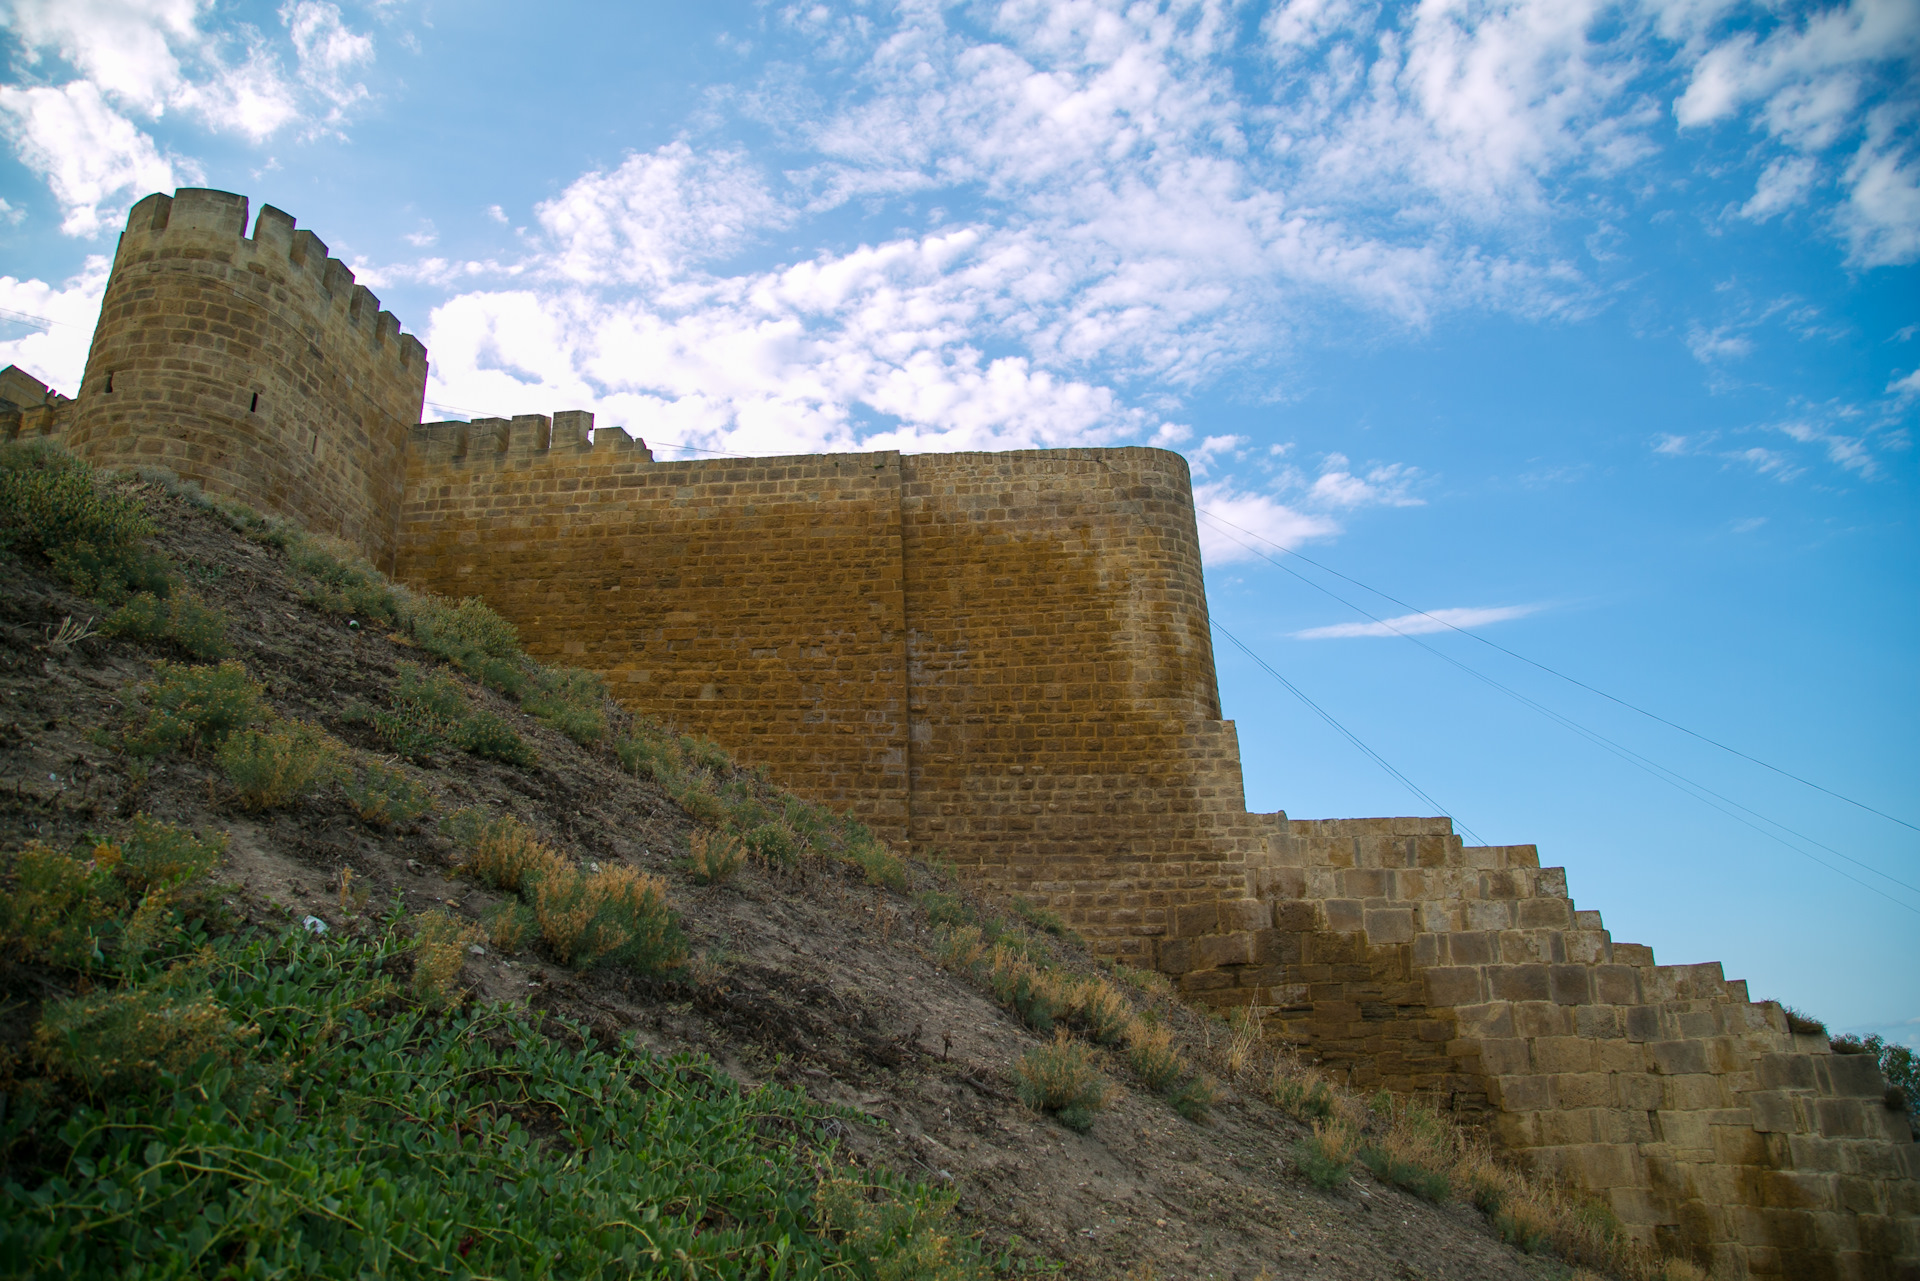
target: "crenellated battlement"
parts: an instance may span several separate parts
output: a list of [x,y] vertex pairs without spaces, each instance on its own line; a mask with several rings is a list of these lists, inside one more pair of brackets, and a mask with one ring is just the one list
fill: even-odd
[[408,442],[409,458],[416,465],[435,466],[534,459],[554,455],[591,455],[606,459],[653,462],[652,453],[640,439],[617,427],[594,429],[594,414],[584,411],[563,411],[552,414],[423,423],[411,430]]
[[103,464],[158,464],[257,506],[288,513],[362,548],[379,564],[392,566],[395,521],[405,485],[407,440],[426,394],[427,351],[320,240],[279,209],[264,206],[247,237],[247,198],[230,192],[183,188],[170,196],[156,192],[133,206],[117,248],[69,435],[72,447]]

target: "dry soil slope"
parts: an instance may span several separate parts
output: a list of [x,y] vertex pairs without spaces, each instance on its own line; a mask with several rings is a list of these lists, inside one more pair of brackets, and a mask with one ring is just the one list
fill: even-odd
[[[932,926],[910,895],[873,889],[854,870],[812,863],[786,873],[749,866],[721,886],[698,886],[681,868],[693,822],[659,787],[626,773],[607,748],[584,748],[519,712],[510,701],[467,682],[468,697],[508,718],[540,752],[540,765],[521,769],[452,751],[428,768],[403,765],[436,793],[442,812],[475,804],[513,815],[583,860],[624,861],[668,878],[696,963],[670,981],[565,969],[535,954],[470,956],[461,979],[476,999],[527,1002],[587,1019],[601,1036],[707,1052],[745,1083],[775,1078],[867,1113],[881,1124],[848,1126],[843,1143],[858,1158],[958,1189],[961,1214],[1010,1269],[1087,1277],[1564,1278],[1565,1266],[1500,1245],[1479,1213],[1457,1202],[1437,1207],[1374,1181],[1362,1169],[1337,1193],[1315,1191],[1290,1168],[1301,1127],[1251,1094],[1226,1088],[1209,1124],[1193,1124],[1129,1082],[1116,1060],[1112,1105],[1081,1135],[1024,1109],[1015,1097],[1011,1066],[1041,1039],[979,991],[934,963]],[[101,612],[27,561],[0,555],[0,842],[65,844],[145,813],[189,828],[229,832],[234,904],[251,921],[279,926],[311,916],[343,926],[342,874],[379,904],[398,894],[414,912],[442,904],[477,920],[496,897],[449,873],[454,850],[429,822],[388,830],[363,823],[334,789],[278,813],[248,814],[226,802],[208,767],[176,757],[140,781],[96,733],[122,724],[131,687],[171,654],[133,642],[93,638],[65,648],[48,643],[64,619],[84,620]],[[229,623],[236,652],[281,714],[312,719],[357,748],[382,749],[367,727],[342,715],[351,702],[382,703],[401,663],[421,661],[419,650],[308,604],[283,552],[245,538],[204,508],[150,483],[141,492],[160,529],[158,543]],[[1196,1053],[1211,1033],[1198,1015],[1166,1007]],[[31,998],[4,1019],[4,1036],[17,1041],[31,1021]],[[1063,963],[1094,971],[1092,960],[1074,953]]]

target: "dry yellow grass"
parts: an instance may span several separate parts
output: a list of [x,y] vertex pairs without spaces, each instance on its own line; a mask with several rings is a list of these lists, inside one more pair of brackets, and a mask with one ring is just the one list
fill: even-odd
[[703,884],[713,884],[726,880],[736,872],[745,861],[746,847],[738,837],[729,832],[704,828],[693,831],[689,843],[689,870],[696,880]]
[[472,926],[439,908],[417,918],[413,948],[414,960],[413,988],[415,995],[424,1001],[437,1005],[451,1003],[456,997],[453,986],[464,963],[468,946],[480,940],[479,932]]

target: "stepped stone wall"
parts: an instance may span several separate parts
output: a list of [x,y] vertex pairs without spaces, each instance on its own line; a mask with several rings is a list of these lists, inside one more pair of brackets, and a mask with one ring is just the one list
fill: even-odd
[[310,234],[265,208],[247,240],[244,198],[184,190],[134,206],[78,398],[69,402],[17,370],[0,371],[0,436],[52,436],[103,465],[161,464],[208,487],[344,537],[408,583],[483,599],[516,623],[533,655],[598,671],[625,704],[716,740],[805,794],[850,809],[886,838],[952,861],[978,885],[1052,906],[1105,952],[1166,971],[1193,1000],[1259,1009],[1269,1030],[1363,1086],[1418,1092],[1485,1124],[1506,1148],[1605,1197],[1631,1232],[1732,1278],[1920,1278],[1920,1145],[1869,1056],[1837,1055],[1710,965],[1658,966],[1648,948],[1616,942],[1531,846],[1465,847],[1445,819],[1299,820],[1245,811],[1235,727],[1220,716],[1190,482],[1178,455],[1138,448],[905,456],[889,453],[669,462],[582,412],[414,426],[425,383],[425,354]]

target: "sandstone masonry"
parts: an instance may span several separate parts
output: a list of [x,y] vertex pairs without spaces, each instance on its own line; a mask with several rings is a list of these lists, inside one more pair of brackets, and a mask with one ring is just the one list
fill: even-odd
[[1106,952],[1165,970],[1192,999],[1260,1009],[1278,1035],[1365,1085],[1421,1092],[1484,1122],[1509,1149],[1605,1196],[1632,1232],[1735,1278],[1920,1277],[1920,1147],[1871,1060],[1789,1032],[1778,1005],[1754,1002],[1716,966],[1658,966],[1648,948],[1616,942],[1531,846],[1467,848],[1444,819],[1297,820],[1245,812],[1235,727],[1220,716],[1189,476],[1177,454],[1141,448],[902,456],[894,452],[658,463],[642,443],[579,412],[420,425],[425,353],[310,234],[265,208],[248,240],[243,197],[186,190],[140,202],[122,239],[80,395],[68,402],[15,371],[0,372],[0,434],[53,436],[103,465],[155,464],[344,538],[408,583],[452,595],[478,595],[518,625],[531,654],[601,672],[623,703],[720,742],[809,796],[850,809],[891,841],[954,861],[978,885],[1051,905]]

